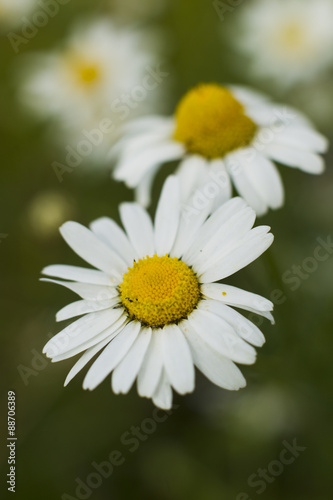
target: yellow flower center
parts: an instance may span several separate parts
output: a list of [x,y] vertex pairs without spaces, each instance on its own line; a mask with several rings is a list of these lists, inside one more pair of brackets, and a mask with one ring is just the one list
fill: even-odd
[[187,318],[196,306],[200,298],[200,292],[198,280],[191,268],[177,258],[166,256],[160,257],[155,255],[151,257],[147,257],[134,263],[133,267],[128,269],[120,286],[120,292],[121,300],[130,317],[139,321],[143,324],[152,327],[162,327],[169,324],[178,322],[183,319]]
[[222,157],[226,154],[238,148],[249,144],[255,135],[257,128],[256,124],[248,117],[244,113],[243,105],[236,100],[229,90],[217,84],[201,84],[188,92],[181,100],[176,110],[176,129],[174,135],[174,139],[184,144],[189,152],[201,155],[210,159]]
[[81,53],[71,52],[66,55],[65,60],[65,69],[67,73],[72,80],[75,84],[83,86],[88,89],[101,80],[102,73],[100,65],[89,57],[84,57]]
[[89,84],[99,79],[100,73],[99,69],[95,66],[91,65],[83,65],[79,68],[78,72],[80,80],[85,83]]
[[291,22],[284,26],[279,34],[280,43],[285,50],[296,50],[302,48],[306,43],[306,34],[301,24],[296,22]]

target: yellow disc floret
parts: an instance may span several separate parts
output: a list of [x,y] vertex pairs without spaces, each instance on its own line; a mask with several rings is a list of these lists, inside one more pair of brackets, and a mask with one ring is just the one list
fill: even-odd
[[99,70],[96,66],[90,65],[86,64],[88,65],[82,65],[82,66],[78,68],[78,74],[81,81],[87,84],[94,82],[99,79],[100,74]]
[[229,90],[217,84],[201,84],[188,92],[181,100],[176,110],[176,129],[174,135],[174,139],[184,144],[189,152],[201,155],[210,159],[219,158],[240,147],[248,145],[252,141],[257,129],[256,124],[244,114],[244,109],[241,103],[237,101]]
[[162,257],[156,255],[141,259],[132,266],[124,276],[123,282],[120,286],[120,294],[122,303],[131,318],[139,321],[143,324],[153,327],[162,327],[168,324],[176,323],[188,316],[196,306],[200,298],[200,292],[198,280],[192,269],[176,257],[172,258],[166,255]]

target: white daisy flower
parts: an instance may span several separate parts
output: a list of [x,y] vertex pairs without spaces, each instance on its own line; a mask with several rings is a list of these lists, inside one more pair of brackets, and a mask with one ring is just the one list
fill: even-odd
[[65,385],[98,353],[100,353],[86,374],[83,384],[84,389],[94,390],[112,371],[112,388],[115,393],[127,393],[137,379],[138,395],[152,399],[156,406],[166,409],[172,406],[172,388],[180,394],[193,392],[195,384],[195,365],[213,383],[225,389],[238,390],[247,384],[235,363],[250,364],[255,362],[256,352],[253,346],[261,346],[264,342],[264,336],[257,327],[232,307],[239,308],[259,314],[273,321],[271,313],[273,306],[271,302],[257,295],[217,281],[223,280],[255,260],[271,245],[273,238],[269,227],[261,226],[252,229],[256,213],[240,198],[234,198],[210,215],[208,208],[188,225],[182,216],[178,178],[171,176],[165,183],[157,209],[154,227],[148,214],[138,203],[125,203],[120,206],[120,214],[126,233],[111,219],[103,218],[94,221],[88,229],[75,222],[67,222],[60,229],[62,236],[74,251],[97,270],[55,264],[44,269],[43,274],[66,280],[44,279],[65,286],[79,295],[82,299],[68,305],[57,313],[58,322],[85,314],[55,336],[46,345],[43,352],[55,362],[83,353],[66,378]]
[[36,0],[0,0],[0,25],[3,24],[17,25],[21,22],[23,22],[22,17],[30,12],[37,4]]
[[[142,85],[149,76],[149,69],[155,62],[153,55],[146,50],[144,37],[138,32],[117,27],[110,22],[102,19],[95,20],[77,25],[65,46],[56,51],[45,54],[27,56],[21,77],[22,83],[20,90],[21,97],[26,106],[43,118],[51,117],[57,119],[63,125],[77,127],[73,129],[81,132],[84,128],[88,131],[101,127],[103,119],[111,119],[115,125],[114,116],[120,121],[125,119],[125,115],[136,116],[147,109],[147,104],[156,90],[147,91]],[[130,93],[139,85],[142,93],[137,98]],[[158,86],[150,75],[151,88]],[[125,99],[130,99],[130,104],[126,104]]]
[[129,124],[127,133],[115,148],[113,154],[118,156],[118,164],[113,176],[118,180],[125,181],[129,187],[135,188],[138,201],[145,206],[149,203],[151,187],[155,175],[161,164],[176,160],[181,160],[177,173],[182,179],[183,193],[184,199],[195,190],[203,186],[205,177],[208,182],[219,178],[221,189],[216,197],[217,205],[231,195],[230,177],[237,191],[260,216],[270,209],[280,208],[284,201],[284,192],[280,176],[273,161],[314,174],[322,173],[324,169],[324,161],[318,154],[326,151],[328,145],[327,140],[314,129],[309,121],[300,113],[288,107],[271,103],[267,98],[246,88],[234,86],[229,88],[213,83],[199,85],[187,93],[178,104],[174,117],[168,118],[157,116],[148,117]]
[[260,77],[271,77],[277,86],[284,88],[299,83],[303,83],[319,75],[333,65],[333,32],[332,28],[333,10],[333,4],[331,0],[256,0],[239,10],[241,37],[235,37],[235,43],[251,60],[251,67],[254,74]]

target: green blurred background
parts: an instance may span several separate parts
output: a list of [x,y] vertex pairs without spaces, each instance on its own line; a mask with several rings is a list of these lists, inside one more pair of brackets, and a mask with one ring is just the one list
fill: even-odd
[[[0,233],[2,327],[2,386],[3,402],[1,419],[6,429],[6,399],[8,390],[16,391],[17,417],[17,498],[58,500],[65,492],[75,498],[76,477],[84,481],[94,470],[92,463],[105,461],[113,450],[119,450],[125,461],[85,497],[96,500],[137,498],[148,500],[178,500],[256,499],[259,488],[248,484],[249,477],[278,459],[286,441],[306,447],[293,462],[276,475],[259,497],[274,500],[328,500],[332,498],[333,408],[332,350],[333,254],[319,264],[295,290],[282,278],[284,273],[313,255],[319,236],[326,241],[333,231],[333,175],[328,154],[326,173],[318,178],[281,166],[287,195],[284,209],[261,218],[260,223],[270,224],[277,240],[267,254],[228,282],[271,298],[274,290],[281,290],[275,309],[276,326],[266,321],[260,325],[267,339],[254,366],[241,368],[249,383],[246,389],[233,393],[218,389],[197,372],[197,386],[194,394],[184,397],[175,396],[176,409],[164,421],[150,427],[154,408],[151,402],[138,397],[134,387],[128,396],[114,396],[108,379],[92,393],[81,390],[83,372],[64,390],[63,382],[74,360],[54,364],[44,360],[40,353],[49,336],[62,328],[55,323],[55,312],[76,297],[68,290],[38,281],[41,269],[50,263],[82,264],[61,238],[56,228],[65,220],[73,219],[85,224],[104,214],[119,221],[117,206],[122,201],[132,199],[132,192],[111,180],[109,169],[77,169],[59,182],[51,166],[52,161],[62,158],[63,149],[44,135],[45,124],[35,122],[19,105],[13,76],[22,56],[38,49],[52,49],[69,31],[74,20],[91,13],[114,17],[111,1],[71,0],[16,56],[11,47],[4,30],[0,47],[1,213]],[[249,84],[246,60],[240,59],[230,46],[231,37],[241,37],[234,24],[237,9],[227,14],[222,24],[210,0],[175,0],[166,3],[165,9],[148,19],[139,19],[143,29],[156,28],[165,34],[168,47],[164,59],[173,81],[165,96],[166,108],[171,112],[183,92],[196,83],[213,80]],[[298,90],[280,95],[266,84],[257,81],[257,87],[279,100],[297,105]],[[136,451],[122,437],[133,425],[144,428]],[[2,449],[2,479],[8,473],[5,431]],[[137,24],[139,16],[124,9],[122,23]],[[317,126],[332,139],[333,129],[327,119]],[[164,168],[155,185],[155,199],[166,173]]]

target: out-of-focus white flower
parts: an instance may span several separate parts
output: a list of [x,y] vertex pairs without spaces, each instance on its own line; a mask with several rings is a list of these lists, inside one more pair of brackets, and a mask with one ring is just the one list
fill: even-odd
[[[34,113],[43,118],[55,118],[66,132],[66,137],[72,142],[72,137],[79,137],[83,130],[89,132],[97,128],[108,128],[107,134],[112,135],[112,129],[117,125],[124,122],[129,116],[136,116],[147,110],[148,103],[156,97],[161,81],[155,74],[156,61],[151,52],[146,48],[144,36],[139,32],[120,28],[108,21],[99,19],[91,22],[81,23],[76,27],[65,46],[53,52],[28,56],[21,72],[20,94],[23,101]],[[113,125],[104,126],[104,120],[111,120]]]
[[332,27],[333,11],[333,2],[329,0],[254,0],[239,8],[240,22],[238,29],[239,36],[234,36],[235,45],[250,58],[252,71],[256,76],[272,78],[277,86],[283,88],[314,78],[333,64],[333,31]]
[[73,209],[72,204],[60,193],[56,191],[43,191],[35,197],[27,208],[27,219],[31,228],[38,236],[45,237],[49,237],[56,233],[59,226],[72,215]]
[[114,149],[119,161],[114,173],[114,177],[125,182],[128,187],[135,188],[138,201],[144,205],[149,203],[153,179],[162,164],[176,160],[181,160],[177,173],[180,177],[184,201],[197,189],[207,198],[214,197],[216,207],[231,196],[231,179],[237,191],[260,216],[269,210],[280,208],[284,201],[284,191],[281,179],[274,161],[313,174],[321,174],[324,169],[324,159],[318,154],[327,151],[328,143],[325,137],[315,131],[311,123],[299,112],[286,106],[273,104],[264,96],[246,88],[236,86],[226,87],[213,83],[199,85],[187,93],[179,103],[174,116],[170,117],[153,116],[133,121],[128,127],[128,132]]
[[0,25],[10,25],[14,26],[22,22],[22,17],[28,14],[37,4],[37,0],[0,0]]
[[255,212],[240,198],[234,198],[211,214],[210,209],[203,210],[190,224],[184,220],[180,197],[179,180],[170,176],[165,183],[156,213],[154,226],[146,211],[137,203],[123,203],[120,208],[120,214],[126,233],[111,219],[103,218],[93,222],[90,230],[74,222],[67,222],[61,228],[62,236],[75,252],[96,269],[57,265],[44,268],[43,274],[67,280],[44,279],[62,285],[77,293],[82,299],[67,306],[57,313],[57,321],[82,316],[51,339],[44,348],[44,352],[55,362],[83,353],[68,375],[65,385],[96,355],[100,353],[84,378],[83,388],[93,390],[112,372],[112,387],[115,393],[127,393],[136,380],[140,396],[151,398],[158,407],[169,409],[172,404],[172,387],[180,394],[193,392],[195,384],[195,365],[215,384],[229,390],[238,390],[247,384],[236,363],[251,364],[255,362],[256,352],[253,346],[261,346],[265,339],[260,330],[232,307],[257,313],[273,321],[271,301],[229,285],[214,283],[226,278],[255,260],[272,244],[273,237],[268,226],[260,226],[252,229],[255,219]]

